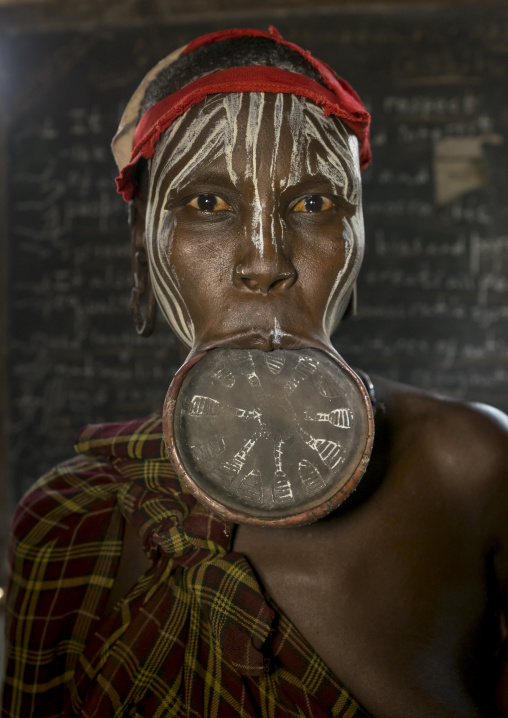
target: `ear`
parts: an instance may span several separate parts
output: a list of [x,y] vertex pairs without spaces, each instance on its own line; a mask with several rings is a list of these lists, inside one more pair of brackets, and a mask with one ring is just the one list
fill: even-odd
[[128,210],[128,218],[131,241],[131,245],[132,251],[145,251],[145,255],[146,257],[145,236],[145,228],[146,212],[147,206],[145,200],[138,196],[129,203]]
[[[138,335],[145,337],[151,336],[155,325],[156,313],[156,303],[150,279],[146,246],[145,222],[146,212],[146,203],[141,197],[136,197],[129,205],[129,226],[131,238],[131,254],[134,285],[131,294],[130,309]],[[146,295],[146,307],[144,317],[140,301]]]

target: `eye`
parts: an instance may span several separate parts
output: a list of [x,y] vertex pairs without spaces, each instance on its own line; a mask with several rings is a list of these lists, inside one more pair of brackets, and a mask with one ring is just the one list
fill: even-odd
[[292,210],[296,212],[321,212],[329,209],[333,207],[333,202],[325,196],[321,195],[311,195],[306,197],[298,202]]
[[210,193],[204,193],[193,198],[187,205],[201,211],[210,213],[220,211],[230,210],[231,206],[226,201],[215,195]]

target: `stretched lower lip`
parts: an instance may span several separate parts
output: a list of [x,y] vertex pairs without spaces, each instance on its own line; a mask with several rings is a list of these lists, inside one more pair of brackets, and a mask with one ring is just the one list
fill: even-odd
[[275,349],[287,349],[294,350],[312,347],[320,349],[331,350],[333,354],[337,353],[330,343],[316,338],[299,336],[282,331],[275,335],[256,332],[245,332],[234,335],[213,340],[209,340],[196,344],[188,357],[219,347],[234,349],[257,349],[263,351],[271,351]]
[[216,341],[206,342],[205,346],[200,346],[200,350],[221,347],[225,347],[235,349],[244,349],[253,348],[265,351],[281,348],[289,349],[300,348],[307,345],[303,340],[286,333],[275,337],[271,334],[265,334],[254,332],[246,332],[230,337],[222,338]]

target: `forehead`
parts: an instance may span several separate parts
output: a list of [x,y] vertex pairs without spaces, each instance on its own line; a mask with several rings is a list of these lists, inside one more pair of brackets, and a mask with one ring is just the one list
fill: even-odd
[[177,119],[160,140],[152,161],[151,175],[169,177],[173,184],[178,183],[191,174],[213,163],[225,165],[234,184],[238,174],[252,173],[253,165],[266,170],[268,164],[272,173],[276,172],[290,184],[296,181],[296,176],[321,174],[341,187],[353,202],[357,198],[360,183],[359,148],[357,137],[335,116],[325,117],[322,108],[305,98],[290,94],[274,93],[228,93],[208,96],[204,101],[193,106]]

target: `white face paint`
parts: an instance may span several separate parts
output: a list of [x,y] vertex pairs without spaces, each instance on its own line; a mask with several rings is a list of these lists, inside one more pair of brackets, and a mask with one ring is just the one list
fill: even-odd
[[337,193],[342,194],[351,204],[356,206],[356,211],[343,219],[344,227],[343,236],[346,246],[346,261],[337,276],[329,296],[323,318],[323,329],[325,336],[330,337],[337,326],[346,308],[352,288],[359,272],[363,258],[364,246],[364,232],[363,215],[361,207],[361,188],[359,146],[358,138],[349,132],[341,121],[332,116],[325,117],[321,108],[315,104],[299,97],[292,96],[292,104],[289,122],[293,139],[293,150],[291,154],[291,168],[287,180],[280,183],[285,188],[297,183],[304,172],[303,164],[308,175],[321,175],[328,178]]
[[[282,199],[304,180],[318,177],[332,187],[334,194],[346,201],[350,209],[343,217],[341,238],[345,244],[344,259],[333,281],[321,318],[321,329],[325,337],[329,337],[343,313],[362,260],[364,242],[358,141],[336,117],[324,117],[322,108],[299,96],[278,94],[268,103],[265,93],[233,93],[224,95],[214,95],[177,119],[160,140],[150,164],[150,178],[146,224],[147,250],[154,289],[161,311],[181,341],[191,348],[196,340],[195,320],[183,297],[179,276],[172,263],[173,238],[178,229],[178,215],[169,209],[169,198],[192,184],[197,173],[203,174],[209,166],[227,176],[231,186],[241,191],[248,184],[250,188],[250,211],[242,229],[245,240],[252,244],[254,252],[263,260],[270,242],[276,255],[284,243],[290,242],[286,215],[281,211]],[[287,335],[284,320],[277,313],[270,321],[270,326],[260,327],[274,338],[274,347]]]
[[[224,103],[221,96],[213,96],[207,99],[204,110],[197,119],[187,124],[182,140],[172,150],[169,162],[166,157],[168,145],[186,119],[185,113],[175,121],[159,142],[150,164],[149,204],[146,221],[147,248],[154,291],[162,313],[180,340],[188,346],[193,346],[195,335],[193,323],[178,287],[178,275],[166,269],[171,266],[172,237],[176,228],[176,218],[165,209],[166,193],[161,191],[171,173],[170,189],[176,189],[189,177],[196,168],[223,152],[230,169],[231,176],[234,177],[231,159],[235,140],[234,131],[242,95],[238,95],[235,102],[228,103],[227,113],[224,117]],[[205,144],[199,142],[203,131],[207,131]],[[225,128],[232,128],[233,132],[225,132]]]
[[249,103],[248,122],[245,135],[245,146],[247,162],[246,171],[246,176],[252,180],[254,188],[254,203],[252,217],[252,224],[250,232],[251,240],[262,257],[263,253],[263,209],[261,202],[259,188],[258,157],[258,145],[265,101],[265,93],[252,93],[249,98]]

